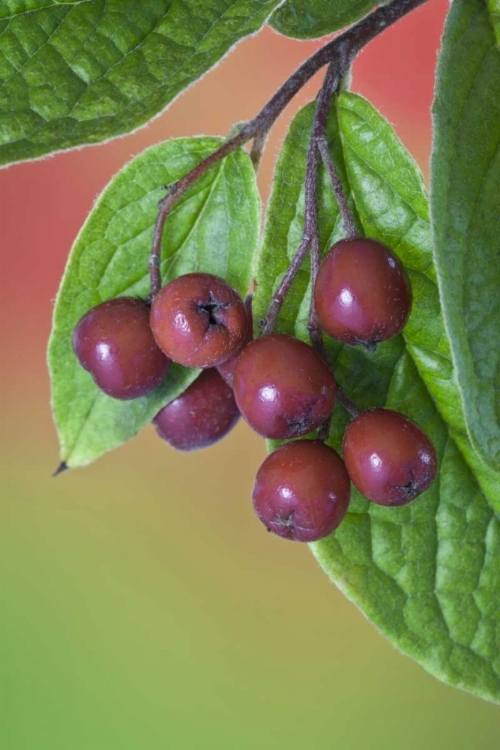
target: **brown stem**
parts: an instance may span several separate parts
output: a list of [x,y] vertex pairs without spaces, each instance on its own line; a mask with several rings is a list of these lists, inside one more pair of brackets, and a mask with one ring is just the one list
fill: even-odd
[[155,297],[161,287],[160,257],[161,253],[161,242],[166,218],[177,201],[199,177],[224,157],[250,140],[255,140],[254,159],[258,161],[267,134],[278,117],[297,92],[305,85],[316,72],[329,63],[335,64],[337,77],[342,77],[348,70],[354,58],[365,45],[402,17],[428,0],[395,0],[391,4],[380,7],[343,33],[332,40],[314,54],[300,66],[280,88],[254,119],[242,126],[237,134],[229,139],[218,149],[177,182],[170,186],[167,196],[160,201],[158,215],[155,225],[150,260],[151,300]]
[[318,147],[325,167],[329,176],[330,182],[338,204],[347,236],[351,239],[353,239],[359,236],[356,226],[353,214],[348,204],[336,167],[329,150],[327,137],[325,135],[318,139]]
[[[306,215],[309,225],[308,229],[311,234],[311,297],[308,324],[308,330],[312,346],[326,360],[326,350],[315,307],[314,289],[320,264],[320,242],[317,209],[317,186],[319,159],[322,144],[327,143],[326,136],[326,130],[332,98],[339,80],[335,64],[331,62],[318,96],[311,136],[309,151],[316,153],[316,160],[311,162],[315,172],[310,178],[314,186],[308,194],[306,180]],[[354,403],[345,393],[339,385],[336,393],[338,400],[349,412],[353,416],[359,415],[360,411]],[[328,437],[330,429],[331,416],[318,428],[317,439],[324,442]],[[341,189],[342,198],[346,199]]]
[[362,413],[362,409],[361,409],[348,397],[343,389],[337,384],[337,393],[336,398],[346,411],[350,414],[352,418],[356,418]]
[[287,271],[280,284],[278,289],[272,298],[265,318],[263,322],[263,335],[271,333],[274,329],[275,324],[285,298],[298,271],[308,251],[310,242],[310,238],[304,234],[302,241]]
[[325,356],[322,334],[316,313],[314,297],[314,289],[320,264],[320,243],[318,222],[317,193],[318,170],[320,153],[319,148],[320,141],[324,138],[333,94],[338,82],[337,64],[330,63],[323,83],[318,96],[309,147],[309,153],[316,155],[308,163],[313,172],[310,176],[311,187],[308,193],[306,180],[306,221],[311,238],[311,279],[310,283],[311,295],[308,325],[308,329],[311,342],[321,355]]
[[159,203],[159,209],[154,228],[152,248],[149,261],[151,292],[151,301],[155,298],[161,287],[161,274],[160,267],[161,243],[165,222],[169,213],[177,201],[187,190],[193,184],[211,167],[215,165],[218,161],[248,140],[245,134],[245,127],[238,133],[227,141],[182,178],[168,188],[168,193]]
[[[311,249],[311,254],[319,268],[319,246],[317,214],[317,180],[319,160],[319,152],[317,146],[317,137],[326,125],[332,92],[338,79],[336,71],[337,67],[336,62],[330,64],[323,84],[318,96],[307,156],[305,184],[305,213],[302,240],[291,264],[271,302],[267,312],[263,334],[270,333],[274,328],[286,295],[309,249]],[[319,329],[316,325],[316,333],[310,338],[321,336]]]

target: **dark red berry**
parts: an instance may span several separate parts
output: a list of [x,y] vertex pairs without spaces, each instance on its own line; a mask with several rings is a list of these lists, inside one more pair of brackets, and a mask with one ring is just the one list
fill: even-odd
[[247,324],[245,333],[241,347],[237,352],[224,362],[217,366],[217,370],[224,380],[232,387],[234,383],[234,374],[236,366],[236,363],[241,352],[253,339],[253,322],[251,304],[251,297],[248,297],[245,302],[245,306],[247,313]]
[[255,431],[267,438],[282,439],[301,436],[316,428],[331,415],[335,402],[336,384],[333,376],[324,360],[311,347],[297,339],[281,334],[271,334],[258,339],[246,346],[237,360],[234,378],[234,391],[237,404],[242,415]]
[[164,407],[156,416],[154,420],[158,435],[178,450],[191,451],[210,446],[225,436],[233,427],[240,417],[233,395],[232,389],[224,381],[215,369],[207,369],[188,387],[184,393]]
[[331,336],[350,345],[361,344],[372,350],[378,342],[391,338],[402,330],[410,314],[412,299],[411,286],[405,270],[398,258],[383,244],[373,239],[357,238],[344,240],[335,244],[326,255],[320,266],[314,291],[315,306],[321,327]]
[[100,389],[110,396],[123,400],[133,399],[146,394],[156,387],[165,376],[171,363],[156,344],[149,323],[149,306],[139,299],[123,297],[102,303],[87,312],[76,325],[73,335],[73,347],[80,364],[89,372]]
[[247,315],[243,301],[237,292],[221,278],[205,273],[192,273],[178,277],[163,287],[153,302],[151,312],[151,326],[156,340],[161,349],[174,361],[189,367],[213,367],[223,362],[241,348],[247,325]]
[[268,456],[257,473],[252,495],[255,512],[268,530],[286,539],[305,542],[313,542],[328,535],[339,526],[347,511],[350,495],[350,482],[344,463],[335,451],[319,442],[303,440],[285,444]]
[[379,504],[389,506],[405,505],[429,487],[435,478],[437,467],[436,453],[433,444],[417,425],[400,413],[382,408],[378,408],[363,413],[349,424],[344,437],[343,445],[344,459],[351,479],[359,491],[370,500]]

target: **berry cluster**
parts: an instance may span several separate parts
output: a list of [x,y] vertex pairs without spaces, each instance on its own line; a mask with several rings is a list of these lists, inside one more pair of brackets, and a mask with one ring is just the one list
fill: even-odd
[[[346,429],[343,445],[343,459],[320,439],[299,439],[318,429],[323,432],[332,415],[338,390],[333,374],[321,354],[304,342],[283,334],[269,333],[253,341],[251,313],[237,292],[222,279],[205,273],[190,273],[169,282],[156,295],[151,306],[134,298],[118,298],[94,307],[77,324],[72,341],[79,361],[105,393],[119,399],[132,399],[150,392],[164,378],[172,361],[188,367],[201,367],[204,371],[183,394],[163,408],[153,420],[159,436],[181,451],[192,451],[215,443],[230,431],[241,415],[260,436],[277,440],[291,440],[269,455],[258,471],[253,490],[254,510],[269,531],[288,539],[310,542],[328,536],[342,521],[349,505],[351,481],[371,502],[394,507],[409,502],[432,484],[436,471],[436,455],[432,443],[420,429],[402,414],[380,407],[358,414]],[[372,239],[357,238],[339,241],[326,255],[320,267],[313,292],[317,316],[322,329],[337,340],[370,349],[401,331],[410,313],[412,297],[408,277],[398,258],[385,246]]]

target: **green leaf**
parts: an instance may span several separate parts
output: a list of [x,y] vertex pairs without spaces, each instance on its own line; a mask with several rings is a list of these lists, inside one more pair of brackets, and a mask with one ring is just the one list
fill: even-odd
[[341,589],[391,641],[399,649],[413,658],[439,679],[489,700],[500,702],[500,653],[498,647],[500,635],[500,521],[490,508],[441,418],[407,351],[397,362],[386,398],[387,405],[406,414],[421,424],[437,448],[440,468],[438,481],[417,500],[402,508],[384,508],[368,502],[355,491],[348,515],[336,532],[326,539],[311,545],[315,557],[326,572]]
[[213,66],[239,40],[259,29],[280,0],[212,0],[206,3],[194,0],[90,0],[79,4],[67,5],[56,4],[41,10],[0,21],[0,165],[38,157],[56,151],[99,142],[136,129],[164,109],[176,96]]
[[86,2],[89,0],[0,0],[0,19],[4,19],[11,18],[17,15],[28,13],[38,10],[63,5],[74,5],[81,2]]
[[[85,465],[129,439],[148,423],[161,407],[181,393],[199,372],[173,365],[162,385],[146,396],[133,401],[117,401],[103,394],[95,385],[90,375],[80,367],[72,350],[72,333],[76,323],[87,310],[103,301],[122,295],[146,297],[149,293],[148,262],[158,201],[164,194],[160,185],[174,183],[220,145],[222,139],[201,137],[197,138],[172,140],[151,148],[134,159],[115,176],[100,196],[73,246],[56,303],[49,353],[53,411],[61,445],[61,460],[71,467]],[[178,202],[166,222],[162,246],[162,278],[166,281],[184,273],[200,270],[222,276],[243,295],[250,284],[253,257],[260,223],[260,200],[256,186],[254,170],[247,154],[240,149],[208,171]]]
[[485,3],[478,0],[455,0],[448,17],[438,69],[438,81],[433,109],[435,134],[432,161],[432,215],[436,266],[444,320],[450,344],[454,375],[457,383],[456,395],[463,413],[467,433],[477,455],[488,471],[497,476],[500,470],[500,243],[499,235],[500,157],[500,50],[493,26],[499,31],[498,3],[496,15],[490,13]]
[[[449,345],[440,310],[433,260],[427,200],[419,170],[388,124],[364,98],[343,92],[333,106],[328,125],[329,146],[362,233],[387,243],[402,259],[410,275],[414,296],[413,312],[403,334],[380,345],[374,353],[325,339],[336,378],[361,408],[385,405],[405,413],[421,425],[435,443],[439,457],[439,477],[433,486],[412,504],[398,509],[377,507],[355,492],[348,516],[334,535],[312,547],[322,567],[395,645],[441,679],[493,700],[500,700],[500,661],[498,656],[500,580],[500,529],[494,509],[500,507],[498,475],[488,475],[467,437],[451,361]],[[270,299],[300,241],[303,226],[305,162],[315,105],[310,105],[297,114],[280,154],[269,208],[265,235],[257,266],[257,291],[253,301],[256,320],[264,316]],[[309,269],[306,261],[287,298],[278,322],[278,329],[307,340],[307,318],[310,298]],[[319,191],[319,230],[323,251],[344,235],[337,206],[325,173],[321,169]],[[339,450],[348,417],[339,405],[334,416],[330,442]]]
[[500,0],[488,0],[487,4],[489,16],[491,20],[493,27],[496,39],[498,44],[500,44]]
[[299,39],[306,39],[319,37],[343,28],[358,20],[368,13],[377,4],[370,0],[288,0],[274,12],[270,20],[270,25],[277,31],[286,36]]

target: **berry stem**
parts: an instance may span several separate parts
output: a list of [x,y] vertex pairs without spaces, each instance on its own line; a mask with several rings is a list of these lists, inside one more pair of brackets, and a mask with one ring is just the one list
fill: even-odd
[[345,230],[349,239],[354,239],[359,237],[353,214],[349,206],[334,162],[329,150],[327,137],[324,134],[318,141],[318,147],[324,165],[327,171],[339,208],[342,218]]
[[287,271],[280,284],[278,289],[272,298],[266,315],[261,324],[263,327],[263,335],[267,335],[273,331],[280,311],[286,296],[294,280],[308,251],[311,239],[304,233],[301,243]]
[[351,416],[353,419],[359,416],[363,412],[347,395],[341,386],[337,384],[337,393],[336,397],[338,401],[343,407]]
[[[297,273],[308,251],[311,250],[311,262],[314,269],[310,277],[313,284],[319,267],[320,251],[318,232],[317,209],[317,183],[319,160],[319,153],[316,139],[323,133],[327,121],[332,93],[338,81],[338,59],[329,65],[322,87],[318,95],[316,109],[313,122],[307,156],[305,184],[305,208],[304,225],[302,239],[298,249],[282,281],[272,299],[267,312],[263,331],[264,335],[273,331],[283,303]],[[308,327],[312,341],[319,339],[321,344],[321,333],[316,321],[313,296],[311,299],[311,307]]]
[[[336,75],[339,79],[346,73],[355,57],[365,45],[402,17],[428,0],[394,0],[394,2],[379,8],[322,47],[308,59],[290,76],[258,114],[250,121],[241,126],[236,134],[228,139],[215,151],[182,178],[168,188],[168,193],[159,203],[159,209],[154,229],[152,246],[149,263],[152,301],[161,288],[161,271],[160,266],[161,244],[166,219],[175,204],[199,177],[234,150],[251,140],[255,142],[252,156],[253,162],[258,164],[267,135],[276,120],[291,100],[316,72],[329,63],[336,69]],[[302,250],[304,258],[308,248]],[[298,261],[297,271],[302,261]]]
[[[312,235],[311,244],[311,298],[308,323],[308,331],[313,348],[327,361],[326,350],[316,311],[313,291],[319,269],[321,257],[317,210],[317,187],[319,156],[323,158],[325,166],[329,172],[332,184],[347,231],[353,231],[357,235],[353,217],[347,204],[344,193],[333,162],[329,153],[326,132],[327,122],[333,96],[338,86],[339,78],[337,66],[332,62],[329,66],[323,83],[318,96],[309,149],[316,153],[316,159],[313,163],[314,169],[314,189],[308,194],[306,181],[306,214],[308,218]],[[337,386],[337,399],[353,418],[359,415],[361,411],[338,384]],[[331,417],[322,424],[317,433],[317,440],[324,442],[328,438],[330,427]],[[331,172],[323,154],[324,146],[333,172]],[[335,186],[332,173],[336,181]]]
[[320,264],[320,243],[318,221],[318,212],[317,189],[319,159],[320,155],[319,144],[325,135],[332,97],[339,80],[337,63],[332,62],[328,67],[322,86],[318,95],[309,146],[308,165],[308,174],[306,178],[306,191],[305,195],[306,213],[305,225],[311,237],[311,297],[308,324],[308,330],[312,345],[324,358],[325,354],[321,330],[316,312],[313,292]]

